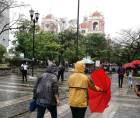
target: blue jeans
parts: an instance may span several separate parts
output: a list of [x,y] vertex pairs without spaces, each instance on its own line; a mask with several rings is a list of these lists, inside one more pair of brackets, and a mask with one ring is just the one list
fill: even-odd
[[46,107],[38,105],[37,110],[37,118],[44,118],[44,116],[46,108],[47,108],[51,115],[51,118],[57,118],[57,106],[47,105],[46,106]]
[[128,85],[131,86],[132,86],[132,77],[128,77]]

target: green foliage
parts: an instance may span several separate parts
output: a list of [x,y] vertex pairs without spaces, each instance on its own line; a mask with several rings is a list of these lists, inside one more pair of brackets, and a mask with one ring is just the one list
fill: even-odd
[[[77,36],[76,32],[72,31],[66,30],[63,32],[58,33],[46,32],[42,32],[40,31],[38,26],[35,27],[37,27],[35,35],[35,58],[37,61],[41,61],[45,62],[49,59],[52,60],[56,60],[57,63],[63,62],[66,60],[71,63],[74,63],[76,60],[77,55],[76,54],[76,44]],[[82,59],[86,54],[87,53],[93,58],[100,59],[105,58],[106,60],[108,56],[105,57],[105,53],[108,54],[108,51],[107,42],[104,35],[102,34],[90,34],[86,36],[81,36],[83,35],[79,34],[78,47],[79,59]],[[16,41],[12,42],[16,44],[15,52],[13,52],[17,55],[21,54],[19,53],[24,53],[25,57],[32,59],[32,45],[33,39],[32,41],[33,28],[31,24],[28,20],[23,20],[22,22],[18,24],[20,28],[15,34],[16,40]]]
[[32,29],[31,25],[29,21],[25,19],[26,20],[21,21],[18,25],[19,29],[15,34],[15,36],[16,40],[12,42],[14,43],[13,44],[17,45],[16,46],[15,48],[16,52],[15,51],[16,55],[19,55],[20,53],[24,53],[25,57],[31,58],[32,52],[31,54],[32,48]]
[[65,31],[58,34],[58,36],[57,40],[60,46],[59,49],[59,61],[58,59],[59,63],[64,61],[65,60],[70,61],[68,62],[75,60],[76,55],[74,54],[76,54],[75,51],[76,50],[75,47],[76,49],[75,43],[76,37],[76,33],[72,31],[66,30]]
[[107,46],[107,42],[104,35],[102,34],[90,34],[86,36],[84,41],[86,44],[84,45],[87,45],[87,50],[86,50],[89,56],[90,55],[92,58],[97,59],[101,59],[106,58],[105,55],[106,52],[107,54],[108,47]]
[[[39,30],[39,26],[36,26],[35,41],[34,39],[35,44],[34,47],[35,45],[34,55],[36,60],[45,61],[48,59],[56,59],[58,55],[57,49],[58,50],[60,46],[57,42],[56,37],[57,36],[53,33],[49,32],[40,32]],[[17,51],[13,52],[17,54],[24,53],[25,58],[26,57],[32,59],[33,47],[33,28],[29,21],[27,20],[23,20],[19,25],[20,29],[15,33],[16,41],[12,42],[16,44],[15,50]]]
[[35,48],[36,46],[35,51],[35,55],[36,59],[45,61],[46,60],[48,59],[53,60],[57,58],[58,54],[57,50],[59,49],[60,45],[57,43],[56,36],[54,33],[48,32],[40,32],[36,37]]

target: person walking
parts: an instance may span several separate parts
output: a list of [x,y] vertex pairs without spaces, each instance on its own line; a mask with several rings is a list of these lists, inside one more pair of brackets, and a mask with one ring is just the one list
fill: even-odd
[[132,88],[132,82],[133,84],[132,80],[133,72],[131,69],[128,71],[128,84],[129,88]]
[[120,64],[117,72],[118,74],[118,84],[119,88],[122,88],[124,75],[125,74],[125,70],[122,66],[122,64]]
[[57,70],[58,70],[56,65],[52,64],[47,67],[47,69],[46,73],[43,73],[41,77],[39,77],[35,85],[33,93],[33,99],[35,99],[37,104],[37,118],[44,118],[44,115],[47,108],[51,115],[51,118],[57,118],[57,105],[59,105],[60,104],[58,88],[57,77]]
[[59,82],[59,80],[61,76],[61,81],[64,81],[64,73],[65,69],[63,65],[61,63],[58,68],[58,74],[57,78]]
[[140,97],[140,85],[138,84],[134,86],[134,91],[137,96]]
[[88,105],[88,88],[90,88],[95,91],[101,91],[102,93],[102,89],[95,85],[94,84],[92,80],[88,78],[88,76],[84,74],[85,69],[85,65],[82,61],[78,61],[77,63],[76,61],[74,73],[68,78],[69,95],[69,103],[72,114],[72,118],[83,118],[85,117],[85,113]]
[[24,62],[21,66],[22,79],[23,83],[25,78],[27,83],[27,73],[28,67],[27,62]]

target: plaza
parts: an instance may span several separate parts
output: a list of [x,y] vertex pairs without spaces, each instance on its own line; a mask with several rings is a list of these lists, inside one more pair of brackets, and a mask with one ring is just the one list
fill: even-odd
[[[1,118],[35,118],[36,116],[36,112],[31,113],[28,111],[29,103],[32,98],[32,94],[33,86],[35,81],[33,78],[29,78],[27,83],[23,83],[22,80],[21,76],[16,74],[11,73],[11,74],[3,76],[0,77],[0,114]],[[88,109],[86,113],[86,118],[139,118],[140,116],[140,98],[136,96],[133,90],[133,89],[128,88],[127,82],[126,78],[124,82],[123,88],[118,89],[118,79],[116,74],[111,74],[113,75],[110,75],[112,83],[111,90],[112,88],[112,97],[108,108],[102,113],[91,113]],[[71,118],[71,112],[69,107],[67,97],[68,99],[68,94],[67,79],[70,73],[69,72],[65,72],[65,81],[62,83],[60,80],[59,84],[61,104],[58,107],[58,118]],[[140,78],[133,79],[135,84],[140,82]],[[45,118],[50,118],[50,114],[46,110]]]

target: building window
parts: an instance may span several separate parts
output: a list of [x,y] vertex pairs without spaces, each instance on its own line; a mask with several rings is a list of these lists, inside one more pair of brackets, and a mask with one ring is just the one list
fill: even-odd
[[49,26],[49,24],[44,25],[46,26],[47,29]]
[[82,30],[82,33],[85,33],[85,30]]
[[98,24],[99,23],[95,22],[93,24],[93,31],[97,31],[98,29]]

